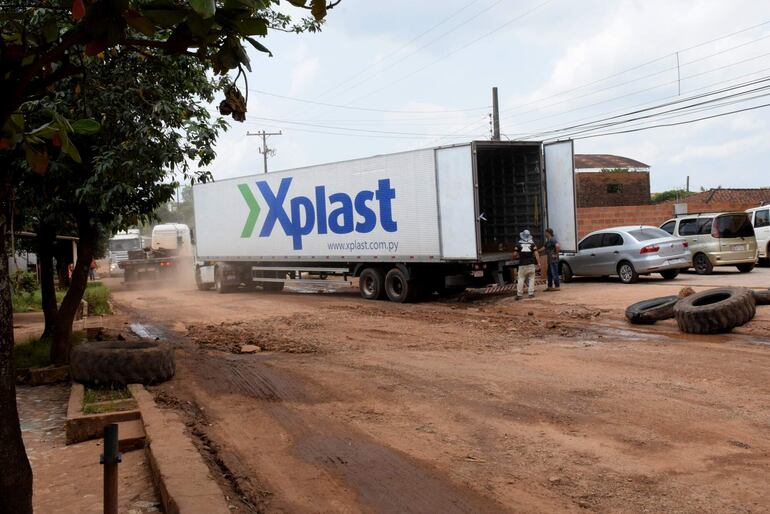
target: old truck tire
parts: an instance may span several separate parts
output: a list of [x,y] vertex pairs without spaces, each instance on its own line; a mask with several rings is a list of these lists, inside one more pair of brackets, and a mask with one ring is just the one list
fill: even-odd
[[633,324],[654,324],[656,321],[674,318],[674,307],[678,300],[678,297],[674,295],[655,298],[638,302],[627,307],[625,314],[629,322]]
[[724,287],[709,290],[691,295],[678,301],[674,308],[675,316],[680,329],[684,332],[690,333],[703,334],[726,332],[751,320],[755,314],[755,299],[750,289],[734,287]]
[[414,301],[417,296],[419,283],[413,279],[408,279],[405,273],[400,268],[393,268],[385,275],[385,290],[388,298],[392,301],[398,303],[406,303]]
[[755,303],[757,305],[770,305],[770,289],[765,290],[753,290],[752,293],[754,297]]
[[70,373],[74,381],[89,384],[112,385],[126,385],[131,383],[152,384],[166,381],[173,377],[175,372],[175,363],[173,350],[168,343],[156,341],[107,341],[84,343],[74,347],[70,356]]

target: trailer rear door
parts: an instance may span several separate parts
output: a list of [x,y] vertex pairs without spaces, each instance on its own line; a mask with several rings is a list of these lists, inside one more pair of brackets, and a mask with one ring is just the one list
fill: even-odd
[[576,194],[575,185],[574,160],[574,149],[573,140],[544,144],[544,160],[546,192],[546,213],[547,225],[553,229],[563,251],[576,252],[577,248]]
[[473,172],[473,158],[471,144],[436,149],[436,179],[438,190],[438,197],[441,249],[442,259],[477,259],[477,229],[475,200],[476,196]]

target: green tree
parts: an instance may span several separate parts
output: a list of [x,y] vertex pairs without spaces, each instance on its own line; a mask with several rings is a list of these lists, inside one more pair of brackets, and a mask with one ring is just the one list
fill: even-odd
[[[31,119],[41,114],[39,101],[60,90],[67,79],[82,77],[87,60],[115,48],[122,54],[192,56],[217,74],[250,66],[244,42],[263,52],[269,51],[258,39],[267,35],[269,29],[294,31],[317,30],[329,7],[324,0],[288,0],[292,5],[310,10],[312,16],[294,25],[289,17],[278,10],[279,0],[35,0],[7,0],[0,7],[0,150],[4,163],[13,159],[12,150],[21,148],[31,171],[42,174],[48,170],[50,160],[69,159],[79,164],[84,157],[71,139],[77,133],[90,133],[100,128],[93,120],[73,118],[58,108],[46,114],[46,119],[33,124]],[[15,395],[15,373],[12,360],[13,346],[12,311],[7,253],[14,188],[18,185],[19,176],[4,168],[0,180],[0,461],[5,469],[0,474],[0,513],[24,514],[31,512],[32,474],[21,437]],[[220,111],[242,121],[247,107],[236,87],[231,87],[220,105]],[[91,223],[83,223],[83,231],[96,230]],[[90,94],[80,85],[80,94]]]

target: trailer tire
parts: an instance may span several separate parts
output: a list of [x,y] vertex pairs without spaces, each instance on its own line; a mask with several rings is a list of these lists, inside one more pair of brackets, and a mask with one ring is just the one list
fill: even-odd
[[725,287],[712,289],[691,295],[680,300],[674,307],[675,316],[680,330],[687,333],[706,334],[726,332],[751,320],[755,314],[755,298],[750,289],[734,287]]
[[279,292],[283,291],[284,287],[284,282],[262,282],[261,285],[264,292]]
[[409,280],[404,272],[398,268],[393,268],[385,275],[385,290],[388,297],[391,301],[398,303],[406,303],[414,301],[418,293],[419,285],[415,280]]
[[657,321],[674,318],[674,307],[679,298],[676,296],[665,296],[637,302],[627,307],[625,315],[629,322],[633,324],[653,324]]
[[214,288],[218,294],[225,294],[230,292],[231,288],[225,285],[223,281],[222,275],[222,271],[218,266],[215,270],[215,281]]
[[88,384],[125,385],[133,383],[152,384],[163,382],[173,378],[175,371],[174,349],[166,342],[154,341],[107,341],[105,342],[91,342],[78,345],[73,348],[70,357],[70,373],[74,381]]
[[753,294],[756,305],[770,305],[770,289],[765,290],[753,290]]
[[359,278],[359,288],[361,296],[365,299],[370,300],[380,300],[386,298],[385,283],[385,274],[380,268],[372,267],[368,267],[361,271]]

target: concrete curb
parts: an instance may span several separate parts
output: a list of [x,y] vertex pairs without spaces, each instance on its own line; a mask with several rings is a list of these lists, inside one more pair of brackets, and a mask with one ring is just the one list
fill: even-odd
[[105,428],[108,424],[140,419],[140,412],[136,409],[116,412],[95,414],[83,414],[82,407],[84,392],[84,385],[77,383],[73,383],[68,404],[67,417],[65,424],[66,438],[66,444],[73,444],[92,439],[101,438]]
[[184,433],[184,424],[176,413],[158,408],[150,395],[141,384],[132,384],[128,386],[138,404],[147,437],[147,443],[145,447],[156,487],[160,493],[163,510],[166,514],[225,514],[230,512],[222,491],[210,473],[208,467],[191,441]]

